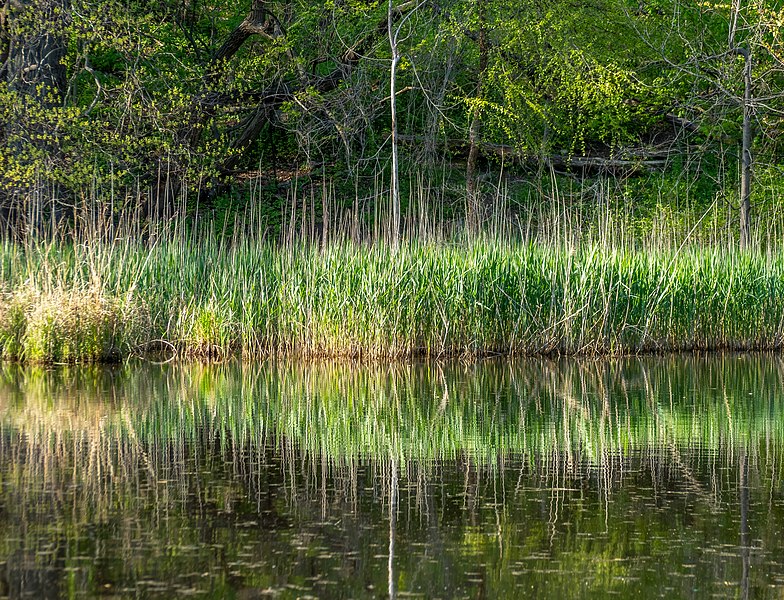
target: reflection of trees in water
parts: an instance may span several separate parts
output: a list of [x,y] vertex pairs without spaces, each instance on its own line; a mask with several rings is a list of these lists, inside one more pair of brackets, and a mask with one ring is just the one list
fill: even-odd
[[[146,520],[163,545],[179,524],[189,543],[210,543],[249,518],[289,551],[315,545],[337,555],[351,547],[362,528],[389,543],[373,552],[389,554],[384,580],[391,596],[399,574],[413,568],[398,551],[413,536],[423,536],[426,544],[444,548],[459,538],[464,547],[510,559],[524,541],[547,555],[564,539],[567,524],[620,536],[617,522],[633,518],[641,506],[670,508],[688,520],[740,504],[741,589],[750,590],[749,491],[772,487],[784,442],[782,364],[778,359],[727,356],[713,359],[646,359],[614,362],[570,361],[368,367],[329,364],[192,367],[111,371],[92,369],[53,372],[7,369],[0,379],[0,460],[6,483],[0,494],[14,524],[44,531],[54,523],[67,523],[66,537],[81,539],[88,524],[110,520],[119,512],[130,517],[116,532],[118,551],[133,557],[137,523]],[[15,549],[7,544],[9,583],[40,548],[25,547],[22,535]],[[461,571],[443,551],[438,568],[446,574]],[[352,557],[343,568],[356,570],[366,557]],[[324,524],[287,533],[294,523]]]
[[749,469],[748,458],[744,449],[740,449],[738,453],[739,502],[740,506],[740,550],[742,562],[742,572],[740,586],[742,600],[748,600],[750,588],[749,576],[751,552],[750,546],[749,523],[749,492],[748,471]]

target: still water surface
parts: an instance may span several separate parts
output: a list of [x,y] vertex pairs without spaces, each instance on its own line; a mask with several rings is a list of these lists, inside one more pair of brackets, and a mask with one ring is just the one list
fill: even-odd
[[729,355],[601,361],[486,361],[476,364],[355,365],[279,363],[65,369],[0,367],[0,596],[39,598],[73,597],[348,598],[418,597],[467,598],[685,597],[782,598],[784,587],[784,361],[777,357]]

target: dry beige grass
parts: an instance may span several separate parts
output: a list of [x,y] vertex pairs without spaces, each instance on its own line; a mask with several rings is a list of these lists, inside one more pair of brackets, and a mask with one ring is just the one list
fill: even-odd
[[59,286],[45,291],[26,286],[17,291],[6,293],[0,301],[0,344],[3,358],[33,363],[109,362],[118,360],[130,350],[131,346],[143,338],[146,320],[138,305],[109,297],[98,289],[66,289]]

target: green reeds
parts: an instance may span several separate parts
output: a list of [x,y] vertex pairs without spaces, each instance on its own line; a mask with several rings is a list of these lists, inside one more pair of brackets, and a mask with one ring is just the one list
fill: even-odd
[[207,235],[197,239],[165,238],[153,243],[126,240],[88,244],[0,245],[0,279],[6,291],[0,303],[0,346],[4,358],[32,362],[108,360],[156,349],[183,356],[221,358],[237,353],[250,357],[277,355],[363,357],[372,358],[504,354],[608,354],[713,349],[780,349],[784,336],[784,256],[715,248],[634,249],[587,243],[578,246],[499,241],[408,243],[396,250],[382,244],[276,245],[245,239],[226,241]]

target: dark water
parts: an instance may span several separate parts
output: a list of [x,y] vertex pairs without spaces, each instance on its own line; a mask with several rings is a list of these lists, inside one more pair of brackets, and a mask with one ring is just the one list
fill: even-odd
[[655,358],[619,361],[526,361],[444,365],[374,366],[284,364],[197,366],[128,366],[112,369],[0,369],[0,596],[39,598],[74,597],[350,598],[377,597],[473,598],[678,597],[782,598],[784,590],[784,362],[779,357],[725,356],[706,358]]

